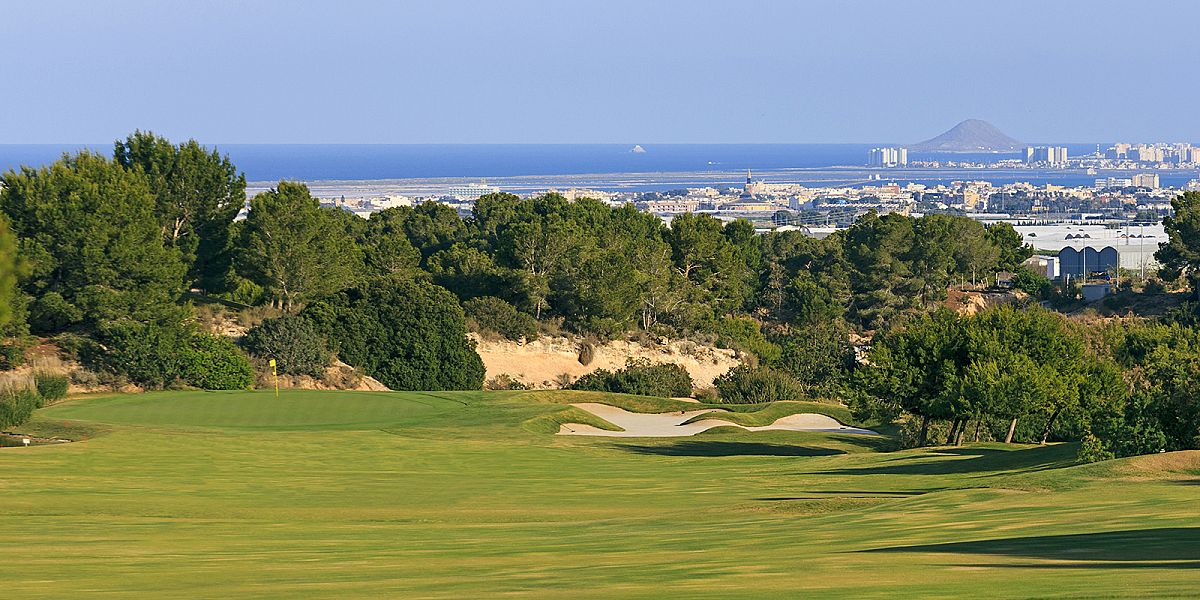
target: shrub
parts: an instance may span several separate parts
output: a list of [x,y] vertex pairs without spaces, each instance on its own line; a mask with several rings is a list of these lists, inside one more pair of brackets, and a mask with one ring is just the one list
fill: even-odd
[[253,384],[253,370],[246,358],[228,338],[200,333],[184,327],[134,324],[127,323],[106,327],[100,332],[96,342],[82,344],[79,351],[82,361],[91,367],[126,377],[132,382],[148,388],[158,389],[179,384],[190,385],[206,389],[246,389]]
[[330,342],[342,360],[359,368],[393,390],[479,390],[484,382],[485,369],[472,341],[467,337],[465,318],[456,298],[446,290],[424,279],[412,278],[401,274],[377,279],[359,288],[344,291],[324,301],[309,305],[302,314],[313,321]]
[[43,401],[53,402],[64,398],[67,394],[70,382],[68,376],[64,374],[45,371],[36,371],[33,376],[36,391]]
[[564,372],[555,376],[553,383],[555,385],[560,389],[570,389],[572,384],[574,381],[574,377],[568,373]]
[[6,428],[18,426],[28,421],[34,410],[42,406],[42,399],[34,390],[24,387],[6,387],[0,390],[0,428]]
[[488,390],[528,390],[532,387],[516,379],[507,374],[500,374],[486,382],[484,387]]
[[805,397],[803,386],[787,373],[766,367],[751,367],[747,365],[739,365],[717,378],[714,383],[720,394],[722,402],[734,404],[751,404],[787,400],[797,400]]
[[1100,462],[1114,458],[1114,454],[1106,448],[1105,444],[1097,437],[1089,433],[1083,439],[1077,454],[1077,460],[1084,463]]
[[196,333],[189,337],[181,357],[182,362],[180,377],[186,384],[208,390],[234,390],[251,388],[254,382],[254,370],[247,359],[229,338],[205,333]]
[[581,343],[578,357],[578,361],[581,365],[586,366],[590,365],[593,361],[595,356],[595,346],[590,340],[586,340]]
[[1015,271],[1012,283],[1014,288],[1024,291],[1034,296],[1041,297],[1048,293],[1052,287],[1052,283],[1050,279],[1035,272],[1025,266],[1021,266]]
[[780,350],[779,346],[767,340],[763,334],[757,321],[749,318],[736,318],[728,317],[711,324],[706,327],[710,332],[717,335],[716,343],[718,347],[735,349],[753,354],[760,362],[770,364],[776,362],[780,356]]
[[13,369],[21,365],[25,362],[26,342],[22,339],[7,339],[5,340],[0,340],[0,371],[4,371]]
[[490,296],[484,296],[470,299],[463,303],[463,308],[466,315],[473,322],[476,327],[495,331],[505,338],[514,341],[537,338],[538,326],[536,320],[528,314],[518,311],[516,307],[502,299]]
[[780,343],[782,349],[776,365],[803,385],[813,394],[833,395],[841,389],[854,362],[854,352],[849,340],[849,333],[845,326],[833,322],[813,324],[795,331],[783,338]]
[[243,345],[251,354],[266,359],[276,358],[278,371],[287,374],[321,377],[331,362],[332,355],[323,336],[309,320],[299,316],[285,316],[273,319],[268,319],[251,329],[244,338]]
[[630,358],[623,369],[612,372],[602,369],[586,374],[570,385],[570,389],[632,394],[649,396],[668,397],[690,396],[694,384],[686,369],[681,366],[669,363],[653,364],[647,359],[638,359]]

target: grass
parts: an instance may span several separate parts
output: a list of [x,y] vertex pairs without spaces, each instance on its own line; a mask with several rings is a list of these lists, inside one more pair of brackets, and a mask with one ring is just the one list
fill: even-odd
[[[689,419],[686,423],[709,419],[717,419],[744,426],[765,426],[770,425],[779,419],[790,415],[804,413],[813,413],[829,416],[844,424],[851,424],[854,420],[847,408],[839,404],[802,401],[782,401],[764,405],[746,405],[754,408],[743,412],[727,411],[706,413]],[[720,408],[727,409],[729,405],[714,405]]]
[[[349,597],[808,598],[1191,597],[1200,578],[1199,456],[1183,452],[1074,467],[1074,447],[983,445],[878,453],[879,438],[805,432],[746,432],[723,428],[683,439],[617,439],[550,435],[548,424],[575,417],[565,402],[604,400],[604,396],[521,392],[395,393],[288,391],[277,401],[270,392],[169,392],[72,400],[41,410],[25,431],[58,432],[78,443],[0,449],[0,519],[9,558],[0,562],[0,580],[11,597],[345,598]],[[677,410],[670,400],[608,397],[616,405]]]

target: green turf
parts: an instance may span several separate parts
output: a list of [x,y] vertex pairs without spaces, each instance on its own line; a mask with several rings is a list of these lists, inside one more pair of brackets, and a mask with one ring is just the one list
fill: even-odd
[[[561,417],[571,395],[532,393],[395,393],[285,392],[278,402],[271,393],[168,392],[70,401],[40,411],[27,431],[74,432],[82,442],[0,450],[0,525],[6,545],[0,580],[7,597],[376,598],[584,597],[589,598],[996,598],[1193,597],[1200,584],[1200,458],[1180,453],[1072,467],[1075,448],[990,445],[883,453],[881,438],[817,433],[714,431],[684,439],[625,439],[554,436],[537,426]],[[673,401],[645,400],[644,409]]]
[[772,403],[768,405],[753,405],[754,410],[742,411],[725,411],[702,414],[689,419],[687,423],[710,419],[718,419],[744,426],[765,426],[770,425],[780,418],[795,414],[808,413],[822,414],[833,418],[844,424],[852,424],[854,420],[846,407],[837,404],[802,401],[782,401]]

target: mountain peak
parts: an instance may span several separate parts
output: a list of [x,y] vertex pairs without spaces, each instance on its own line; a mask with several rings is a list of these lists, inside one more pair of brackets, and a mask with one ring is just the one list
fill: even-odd
[[1011,151],[1019,150],[1023,145],[1020,141],[1011,138],[989,123],[978,119],[968,119],[959,123],[949,130],[931,139],[909,146],[910,151],[927,152],[966,152]]

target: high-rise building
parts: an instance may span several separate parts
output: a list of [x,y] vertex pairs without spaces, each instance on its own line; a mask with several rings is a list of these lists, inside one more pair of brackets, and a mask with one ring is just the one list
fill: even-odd
[[874,148],[869,151],[868,165],[878,167],[888,167],[907,166],[908,162],[907,148],[899,147],[894,148]]
[[1067,147],[1027,147],[1025,153],[1025,162],[1029,164],[1042,163],[1052,165],[1065,165],[1067,162]]
[[1125,143],[1116,143],[1105,152],[1105,157],[1109,159],[1116,160],[1124,159],[1128,158],[1128,153],[1132,145]]
[[1132,185],[1136,187],[1144,187],[1152,189],[1157,189],[1159,186],[1159,175],[1156,173],[1144,173],[1142,174],[1135,174],[1132,178]]

